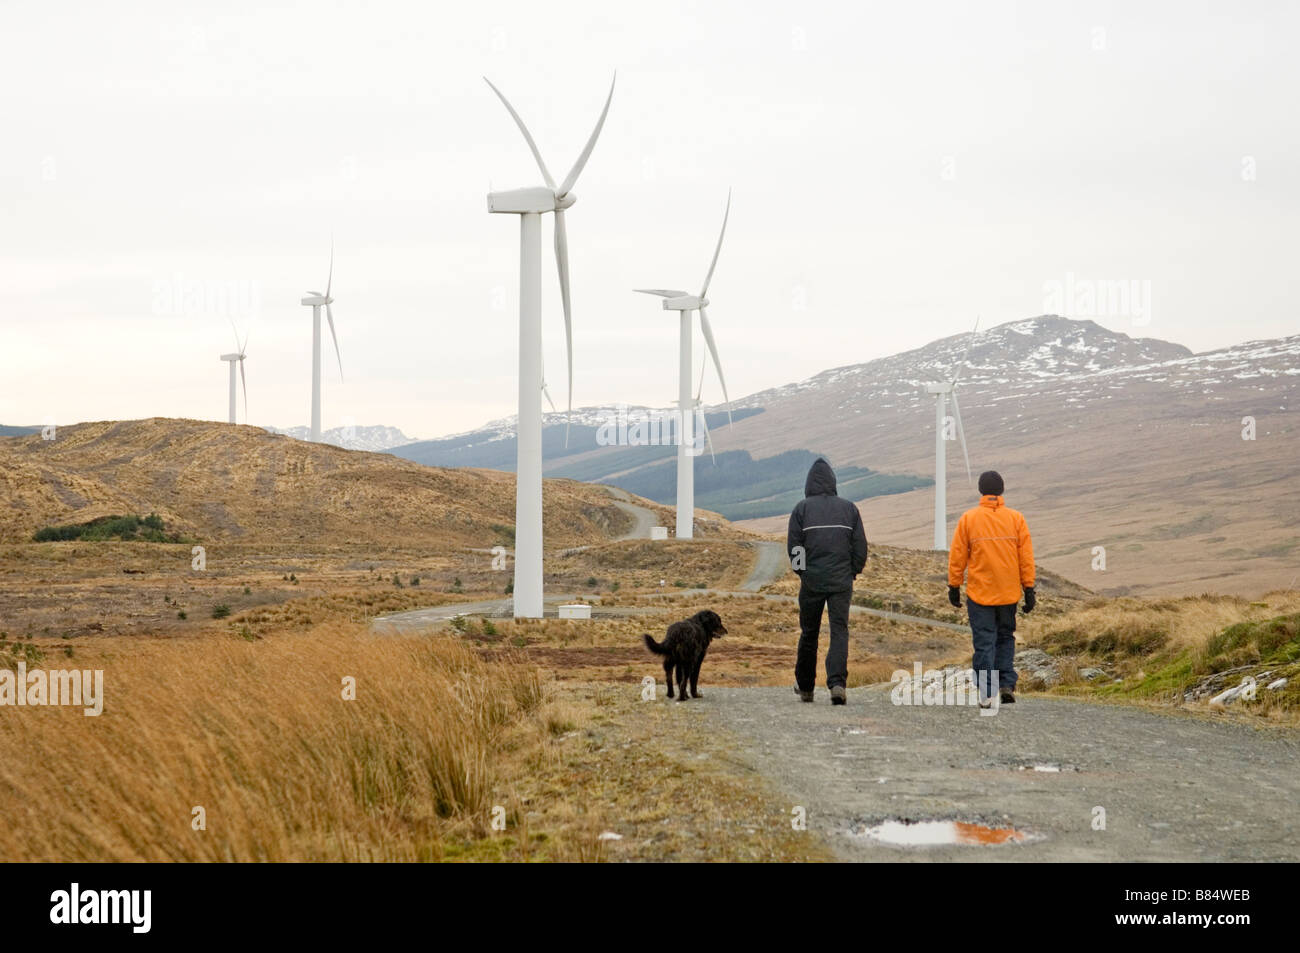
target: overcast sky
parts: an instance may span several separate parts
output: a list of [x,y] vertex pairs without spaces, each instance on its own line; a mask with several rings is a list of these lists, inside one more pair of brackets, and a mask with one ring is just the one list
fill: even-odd
[[[326,335],[324,426],[388,423],[425,439],[515,412],[518,217],[486,214],[487,190],[541,183],[523,139],[481,78],[486,73],[521,111],[557,179],[567,171],[593,126],[615,69],[619,78],[608,120],[568,213],[575,327],[575,404],[666,403],[676,395],[676,320],[632,287],[700,287],[731,187],[732,220],[709,298],[732,398],[967,330],[978,311],[987,325],[1042,313],[1053,282],[1135,281],[1150,301],[1119,314],[1070,313],[1125,332],[1174,340],[1197,350],[1297,332],[1300,129],[1294,119],[1300,7],[1287,3],[608,3],[208,3],[209,13],[185,13],[177,3],[3,3],[0,13],[0,424],[170,416],[224,419],[231,317],[248,336],[249,422],[289,427],[309,422],[311,313],[298,300],[325,285],[331,233],[336,239],[335,310],[346,378],[341,384]],[[548,219],[543,228],[543,321],[548,379],[562,402],[565,348]],[[722,398],[710,374],[705,402]]]

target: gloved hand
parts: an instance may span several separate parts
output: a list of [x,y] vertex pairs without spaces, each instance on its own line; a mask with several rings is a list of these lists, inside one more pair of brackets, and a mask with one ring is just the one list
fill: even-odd
[[957,608],[961,608],[962,604],[960,594],[960,587],[948,586],[948,597],[951,604]]
[[1026,587],[1024,591],[1025,602],[1023,611],[1026,615],[1032,612],[1036,605],[1036,596],[1034,587]]

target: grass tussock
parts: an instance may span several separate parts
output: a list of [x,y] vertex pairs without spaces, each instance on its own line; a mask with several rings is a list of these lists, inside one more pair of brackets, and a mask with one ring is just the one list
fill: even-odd
[[[542,678],[531,665],[484,662],[463,646],[441,640],[366,637],[340,625],[255,643],[232,639],[106,645],[94,662],[78,658],[78,665],[105,668],[105,711],[97,718],[67,707],[11,709],[0,722],[0,798],[7,806],[7,823],[0,827],[0,855],[11,861],[258,861],[435,860],[488,833],[497,763],[517,746],[518,736],[553,731],[570,716],[546,716]],[[355,700],[343,699],[345,678],[355,679]],[[206,830],[196,830],[195,807],[204,809]]]
[[[1036,643],[1056,656],[1061,675],[1060,691],[1082,692],[1108,698],[1183,704],[1190,697],[1206,698],[1251,676],[1261,683],[1256,698],[1236,701],[1236,709],[1277,719],[1293,720],[1300,709],[1300,593],[1280,590],[1252,601],[1237,597],[1211,595],[1149,602],[1133,599],[1097,600],[1047,624]],[[1109,676],[1089,683],[1078,674],[1084,667],[1102,665]]]
[[1239,597],[1211,595],[1150,601],[1133,598],[1093,600],[1055,619],[1045,620],[1034,644],[1052,653],[1089,655],[1098,658],[1140,657],[1161,651],[1200,650],[1218,633],[1233,625],[1270,618],[1281,612],[1300,610],[1300,593],[1276,593],[1256,603]]

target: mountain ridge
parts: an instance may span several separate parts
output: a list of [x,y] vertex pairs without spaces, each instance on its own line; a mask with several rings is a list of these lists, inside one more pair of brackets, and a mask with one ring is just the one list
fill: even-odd
[[[768,515],[755,514],[760,483],[746,473],[792,451],[825,455],[834,466],[865,470],[913,485],[903,491],[857,498],[874,539],[916,549],[933,545],[934,397],[923,392],[925,382],[950,379],[970,347],[957,390],[974,472],[997,468],[1007,478],[1009,502],[1025,510],[1041,533],[1039,558],[1046,566],[1108,594],[1230,592],[1242,595],[1293,582],[1300,572],[1300,508],[1285,488],[1300,472],[1295,392],[1300,380],[1300,336],[1257,340],[1197,353],[1179,344],[1108,329],[1094,321],[1041,315],[946,337],[898,354],[832,369],[734,400],[732,426],[717,405],[705,408],[720,468],[744,460],[725,503],[714,489],[708,506],[759,532],[782,532],[785,501],[767,493]],[[675,447],[597,447],[586,430],[570,435],[578,443],[561,459],[550,452],[563,441],[563,415],[546,415],[546,474],[616,484],[670,505],[672,491],[651,493]],[[974,497],[958,443],[948,444],[948,528]],[[497,420],[492,433],[472,430],[458,439],[491,447],[496,466],[513,467],[513,434]],[[694,460],[700,486],[714,464],[707,452]],[[1106,548],[1108,569],[1092,569],[1096,546]],[[581,408],[573,416],[597,419],[610,408]],[[802,473],[780,474],[793,489],[802,485]],[[1241,440],[1247,417],[1255,422],[1254,440]],[[1224,491],[1241,495],[1225,513]]]

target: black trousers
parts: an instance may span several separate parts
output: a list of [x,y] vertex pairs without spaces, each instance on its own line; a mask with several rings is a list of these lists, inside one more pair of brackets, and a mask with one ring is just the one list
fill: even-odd
[[847,685],[848,642],[849,636],[848,622],[852,593],[852,589],[828,593],[813,592],[801,587],[798,598],[801,635],[798,644],[795,678],[800,691],[812,691],[816,681],[818,643],[824,606],[829,614],[830,640],[825,662],[827,688]]
[[972,631],[973,651],[972,666],[977,678],[977,683],[984,687],[984,694],[991,696],[999,689],[1014,692],[1018,679],[1014,666],[1017,604],[995,605],[981,605],[967,596],[968,617]]

